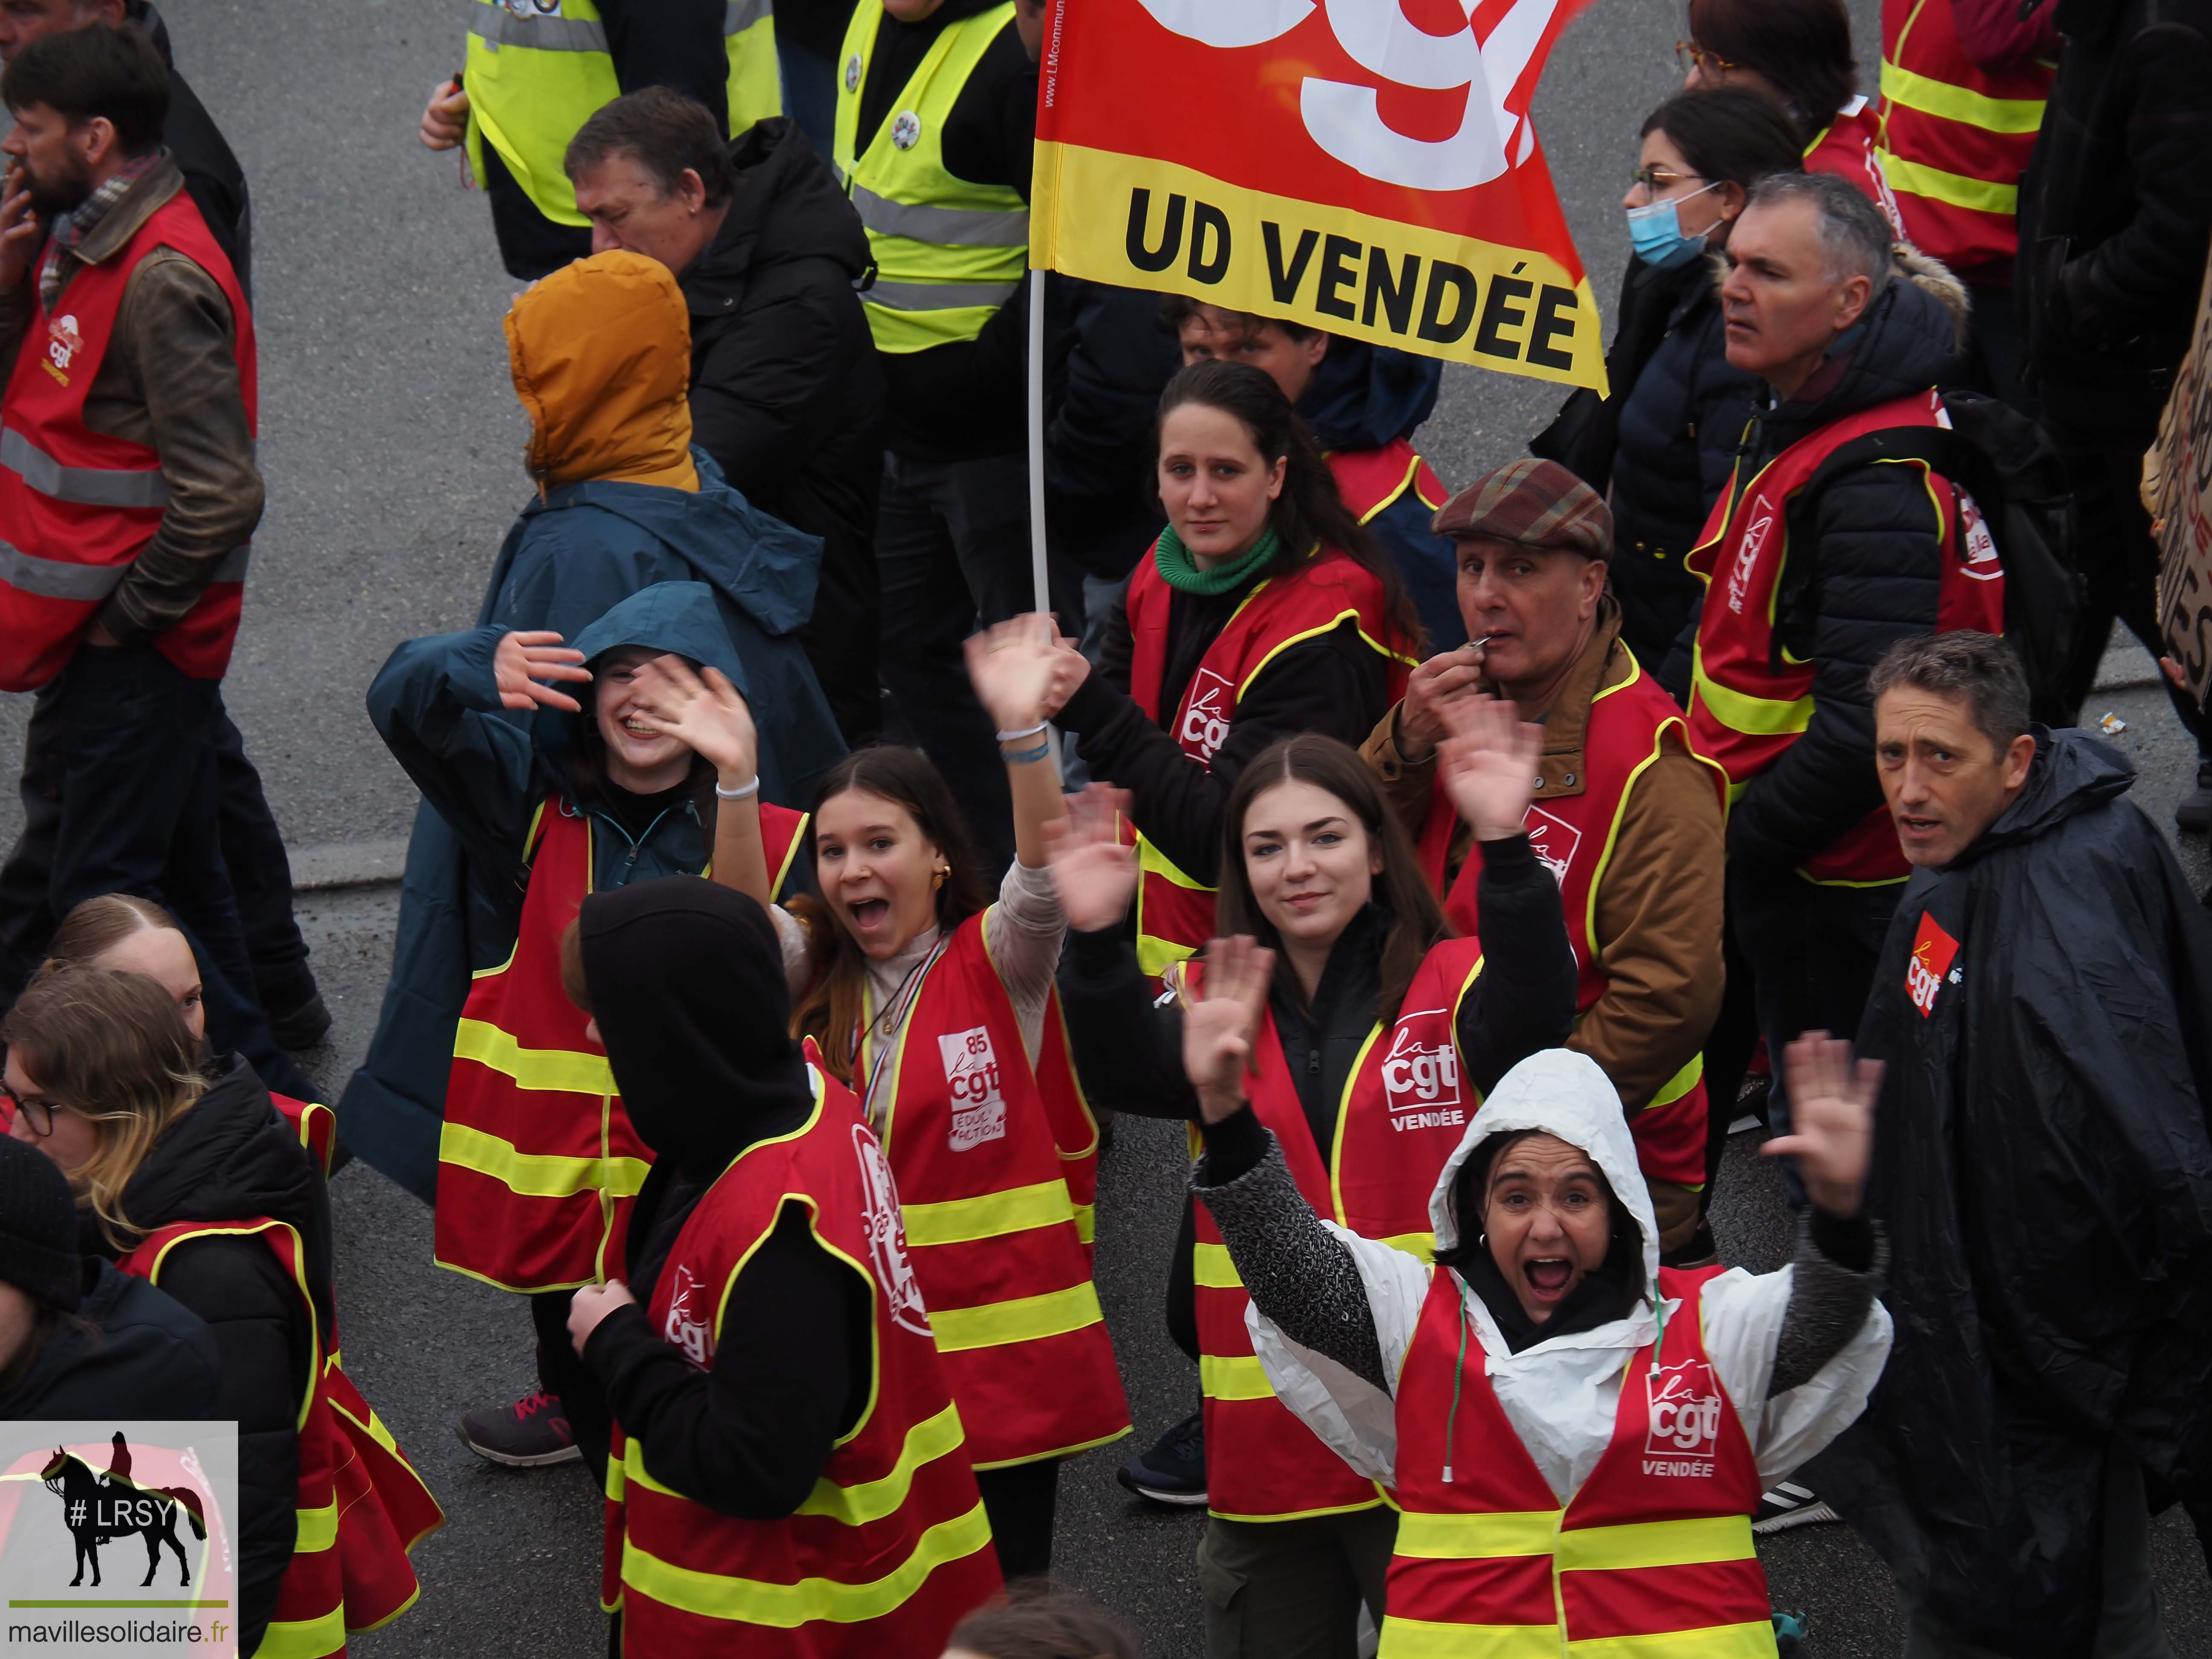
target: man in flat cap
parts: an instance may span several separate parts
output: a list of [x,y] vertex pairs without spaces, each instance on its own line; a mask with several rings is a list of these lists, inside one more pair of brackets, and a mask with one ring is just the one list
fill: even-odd
[[1605,502],[1571,474],[1552,461],[1522,459],[1499,469],[1456,495],[1435,514],[1434,528],[1456,544],[1458,604],[1471,642],[1424,663],[1362,750],[1419,848],[1456,928],[1476,934],[1480,846],[1433,783],[1437,744],[1474,697],[1502,696],[1545,729],[1539,776],[1526,824],[1532,846],[1561,883],[1571,941],[1581,970],[1578,1025],[1568,1045],[1595,1058],[1620,1093],[1659,1223],[1663,1259],[1681,1265],[1711,1258],[1699,1199],[1707,1179],[1708,1114],[1700,1052],[1723,994],[1723,793],[1720,773],[1691,751],[1681,712],[1619,638],[1621,614],[1606,580],[1613,527]]

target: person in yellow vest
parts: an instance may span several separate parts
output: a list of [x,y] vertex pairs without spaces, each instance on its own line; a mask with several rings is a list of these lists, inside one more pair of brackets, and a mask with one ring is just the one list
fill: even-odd
[[592,252],[590,224],[580,210],[562,164],[568,142],[593,112],[621,94],[659,84],[705,104],[725,134],[740,136],[757,120],[781,113],[771,0],[471,0],[464,70],[433,88],[420,124],[419,140],[434,151],[465,147],[467,175],[486,191],[502,262],[511,276],[532,281]]
[[921,1300],[886,1156],[844,1086],[811,1063],[788,1029],[790,1001],[776,928],[753,899],[714,884],[670,878],[588,896],[562,938],[562,982],[580,1014],[588,1012],[654,1167],[628,1224],[626,1279],[578,1291],[568,1328],[576,1352],[612,1401],[618,1434],[608,1476],[603,1601],[620,1620],[616,1652],[646,1659],[874,1659],[937,1654],[954,1624],[999,1589],[1000,1579],[963,1426],[931,1329],[944,1315]]
[[[577,1370],[564,1332],[571,1292],[619,1269],[622,1222],[650,1164],[608,1079],[606,1063],[559,989],[557,941],[585,894],[663,874],[712,875],[764,901],[789,874],[803,830],[802,815],[760,801],[753,720],[737,684],[744,673],[705,583],[656,583],[615,605],[567,647],[556,633],[485,628],[402,644],[368,691],[370,716],[401,766],[481,867],[509,872],[507,951],[474,975],[452,1047],[438,1166],[435,1246],[440,1264],[530,1297],[542,1387],[517,1402],[465,1413],[456,1431],[477,1455],[511,1467],[605,1458],[604,1407]],[[536,711],[534,729],[509,711]]]
[[[1455,937],[1374,778],[1347,744],[1311,733],[1285,739],[1257,757],[1238,778],[1224,832],[1221,927],[1267,939],[1277,959],[1252,1057],[1254,1109],[1282,1141],[1300,1193],[1316,1212],[1425,1259],[1430,1188],[1485,1093],[1515,1061],[1562,1038],[1572,1020],[1575,969],[1562,932],[1559,890],[1522,830],[1539,738],[1503,704],[1486,699],[1465,735],[1447,744],[1444,784],[1484,839],[1483,898],[1496,924],[1488,941]],[[1188,1334],[1204,1392],[1201,1492],[1211,1512],[1199,1555],[1208,1656],[1327,1659],[1355,1652],[1362,1601],[1378,1620],[1395,1520],[1370,1482],[1348,1472],[1271,1395],[1245,1328],[1246,1297],[1208,1215],[1178,1243],[1168,1321]],[[1113,830],[1113,792],[1102,789],[1055,838],[1053,872],[1076,933],[1065,989],[1078,1063],[1099,1097],[1146,1115],[1195,1120],[1200,1106],[1182,1066],[1183,1023],[1215,964],[1177,963],[1169,975],[1176,997],[1158,1000],[1120,930],[1139,872]],[[1149,1474],[1124,1479],[1144,1492]]]
[[7,1017],[5,1085],[15,1108],[9,1133],[43,1151],[67,1176],[76,1196],[82,1248],[164,1291],[213,1329],[221,1368],[213,1416],[236,1424],[240,1514],[231,1518],[237,1650],[320,1659],[343,1652],[348,1632],[374,1628],[407,1610],[419,1592],[406,1553],[443,1516],[338,1366],[330,1208],[321,1174],[248,1065],[236,1060],[212,1073],[200,1069],[198,1042],[169,990],[146,975],[71,963],[39,975]]
[[1476,881],[1485,867],[1472,828],[1454,811],[1438,778],[1438,748],[1470,696],[1501,695],[1544,732],[1526,833],[1560,886],[1579,975],[1577,1027],[1565,1045],[1595,1058],[1623,1100],[1668,1265],[1711,1259],[1702,1200],[1721,1140],[1711,1134],[1701,1050],[1723,1001],[1723,837],[1721,773],[1693,752],[1681,712],[1620,638],[1621,609],[1607,586],[1614,534],[1610,513],[1595,493],[1554,462],[1522,459],[1500,468],[1452,499],[1434,521],[1458,548],[1458,599],[1473,644],[1430,659],[1410,678],[1407,697],[1376,726],[1364,748],[1458,932],[1479,932]]
[[916,1282],[963,1422],[1001,1566],[1010,1578],[1049,1568],[1060,1461],[1128,1433],[1129,1414],[1091,1273],[1090,1239],[1098,1131],[1073,1076],[1053,981],[1066,926],[1044,858],[1044,828],[1065,812],[1043,707],[1060,662],[1051,617],[1030,614],[971,638],[966,648],[975,690],[996,726],[1014,810],[1015,858],[989,903],[959,799],[921,751],[892,745],[859,750],[832,768],[815,795],[811,828],[817,891],[777,910],[795,1000],[794,1030],[817,1044],[826,1071],[854,1089],[895,1173]]
[[860,0],[839,52],[834,164],[866,229],[876,276],[860,295],[885,382],[884,458],[875,539],[882,620],[881,670],[895,736],[923,747],[951,784],[1000,867],[1011,857],[1012,809],[988,721],[963,672],[960,641],[973,629],[1034,609],[1025,453],[1022,283],[1026,270],[1037,76],[1011,0]]
[[1969,362],[1964,366],[1966,382],[2019,406],[2025,401],[2020,376],[2021,349],[2012,290],[2017,250],[2018,187],[2041,126],[2059,49],[2054,4],[2025,9],[2007,0],[1883,0],[1878,158],[1900,216],[1904,237],[1966,283],[1972,303]]
[[1664,1268],[1621,1103],[1594,1060],[1561,1049],[1534,1054],[1507,1073],[1466,1128],[1430,1197],[1434,1266],[1317,1217],[1304,1200],[1246,1076],[1267,988],[1267,953],[1246,939],[1215,942],[1226,959],[1185,1021],[1185,1057],[1204,1111],[1206,1150],[1191,1178],[1257,1309],[1253,1342],[1267,1382],[1353,1474],[1391,1488],[1400,1510],[1379,1659],[1462,1653],[1666,1652],[1771,1657],[1777,1644],[1749,1517],[1764,1485],[1823,1449],[1859,1416],[1883,1368],[1893,1330],[1881,1304],[1881,1237],[1861,1207],[1880,1067],[1851,1068],[1820,1041],[1795,1045],[1790,1063],[1804,1111],[1798,1134],[1768,1146],[1799,1157],[1815,1206],[1790,1265],[1772,1273]]

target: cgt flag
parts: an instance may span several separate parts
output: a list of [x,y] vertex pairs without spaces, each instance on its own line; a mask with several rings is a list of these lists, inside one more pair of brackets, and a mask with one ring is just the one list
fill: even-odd
[[1441,358],[1602,390],[1606,385],[1598,318],[1528,117],[1529,106],[1553,40],[1588,0],[1052,0],[1043,54],[1031,219],[1031,265],[1118,285],[1171,291]]

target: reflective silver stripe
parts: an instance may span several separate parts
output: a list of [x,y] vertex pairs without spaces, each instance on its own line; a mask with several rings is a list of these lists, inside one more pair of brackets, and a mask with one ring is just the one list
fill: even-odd
[[103,599],[118,586],[131,564],[96,566],[33,556],[4,542],[0,542],[0,580],[24,592],[64,600],[96,602]]
[[906,312],[927,312],[979,307],[996,307],[1013,297],[1019,286],[1018,282],[933,284],[878,282],[861,295],[864,301],[887,309]]
[[472,0],[471,32],[495,49],[505,45],[536,50],[606,53],[609,49],[604,26],[599,21],[549,16],[524,18],[517,15],[501,4]]
[[64,467],[16,429],[0,429],[0,465],[16,472],[30,488],[52,499],[85,505],[114,507],[161,508],[167,506],[171,494],[163,474],[157,469],[98,469]]
[[724,32],[726,36],[738,34],[771,15],[772,0],[727,0]]
[[865,228],[879,234],[896,235],[938,245],[1000,247],[1025,246],[1029,240],[1029,215],[1026,210],[1003,211],[960,210],[896,202],[855,184],[851,197]]

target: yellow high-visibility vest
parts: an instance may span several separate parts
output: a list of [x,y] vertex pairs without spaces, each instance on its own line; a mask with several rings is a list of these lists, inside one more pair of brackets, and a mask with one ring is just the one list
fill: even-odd
[[[586,226],[562,165],[567,146],[586,118],[621,94],[600,15],[591,0],[473,0],[463,82],[471,103],[466,139],[471,163],[478,179],[483,178],[483,145],[489,141],[529,198],[547,218],[561,224]],[[781,112],[771,0],[726,0],[726,93],[730,134],[739,135],[758,120]]]
[[892,105],[892,115],[857,155],[860,104],[884,12],[878,0],[860,0],[842,49],[833,159],[866,228],[877,270],[874,284],[861,295],[878,349],[899,355],[975,338],[996,310],[1016,293],[1027,266],[1028,207],[1020,192],[1007,185],[981,185],[960,179],[945,168],[942,149],[945,125],[970,76],[1001,30],[1012,26],[1013,0],[945,26]]

